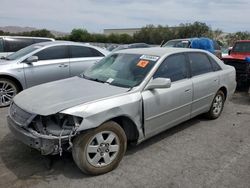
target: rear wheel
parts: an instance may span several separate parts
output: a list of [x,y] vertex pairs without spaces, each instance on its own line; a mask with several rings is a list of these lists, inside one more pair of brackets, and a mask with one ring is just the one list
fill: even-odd
[[9,105],[12,101],[14,97],[18,92],[18,86],[12,81],[8,79],[2,78],[0,78],[0,107],[5,107]]
[[122,128],[116,122],[110,121],[96,128],[97,129],[90,130],[85,133],[80,135],[74,140],[72,152],[73,158],[78,167],[85,173],[95,175],[102,174],[111,171],[116,168],[119,164],[126,150],[127,144],[127,139],[125,134]]
[[225,97],[224,93],[220,90],[216,93],[216,94],[214,98],[211,106],[209,112],[206,113],[206,116],[210,119],[214,119],[218,118],[223,110],[224,107]]

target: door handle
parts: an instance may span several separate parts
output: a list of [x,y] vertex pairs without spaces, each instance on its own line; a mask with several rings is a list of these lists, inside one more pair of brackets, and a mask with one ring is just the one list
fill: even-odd
[[185,92],[187,92],[191,91],[191,89],[186,89]]
[[68,67],[68,65],[66,64],[60,64],[59,67]]

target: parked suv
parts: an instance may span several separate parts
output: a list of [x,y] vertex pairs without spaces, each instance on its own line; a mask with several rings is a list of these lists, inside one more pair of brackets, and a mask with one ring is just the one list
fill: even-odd
[[8,56],[4,59],[0,60],[0,107],[8,106],[12,100],[13,97],[20,91],[26,88],[43,83],[66,78],[77,75],[79,74],[109,53],[106,50],[96,47],[73,42],[68,42],[57,41],[53,42],[47,42],[35,44],[22,49]]
[[46,42],[50,41],[54,41],[54,39],[52,38],[33,37],[12,36],[0,36],[0,57],[5,57],[10,54],[35,43]]

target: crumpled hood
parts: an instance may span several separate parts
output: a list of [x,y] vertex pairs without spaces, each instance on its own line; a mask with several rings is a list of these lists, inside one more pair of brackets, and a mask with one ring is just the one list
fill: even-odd
[[38,114],[46,116],[47,115],[54,114],[68,108],[96,100],[108,97],[115,95],[121,94],[127,91],[129,89],[114,86],[85,79],[78,77],[74,77],[66,79],[48,83],[32,87],[23,91],[14,97],[14,101],[16,105],[25,110],[31,113]]

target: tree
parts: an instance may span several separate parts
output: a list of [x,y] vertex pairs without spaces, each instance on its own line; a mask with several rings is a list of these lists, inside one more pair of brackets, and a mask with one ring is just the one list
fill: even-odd
[[55,37],[50,31],[45,29],[40,29],[42,30],[36,30],[28,32],[26,32],[18,33],[17,35],[25,36],[40,37],[44,37],[55,38]]
[[238,32],[229,34],[226,36],[226,40],[228,45],[231,46],[233,45],[235,41],[240,40],[250,40],[250,32],[244,31],[246,32]]
[[90,39],[90,35],[86,29],[73,29],[69,37],[69,38],[71,41],[82,42],[90,42],[89,39]]

